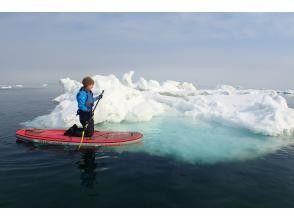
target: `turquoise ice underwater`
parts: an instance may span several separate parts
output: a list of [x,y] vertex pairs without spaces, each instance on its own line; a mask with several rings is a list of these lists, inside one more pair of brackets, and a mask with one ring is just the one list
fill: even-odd
[[[124,75],[122,81],[113,75],[99,75],[93,76],[95,83],[94,93],[105,89],[105,95],[95,114],[96,129],[104,130],[141,131],[144,135],[143,143],[137,145],[110,149],[119,152],[142,152],[152,155],[167,157],[191,163],[212,163],[228,161],[241,161],[260,157],[291,145],[294,141],[293,135],[294,123],[294,110],[288,107],[285,99],[280,95],[281,91],[240,89],[225,85],[218,86],[215,90],[200,90],[190,83],[182,83],[169,80],[161,84],[154,80],[146,80],[142,77],[136,82],[132,81],[133,71]],[[79,82],[67,78],[60,81],[65,93],[55,99],[57,106],[47,115],[43,115],[23,124],[27,126],[40,127],[66,127],[78,122],[75,116],[75,93],[80,86]]]
[[132,146],[111,149],[120,152],[143,152],[151,155],[168,157],[190,163],[212,163],[230,161],[237,161],[257,158],[276,151],[293,143],[294,139],[291,137],[273,137],[256,134],[244,129],[227,127],[217,123],[208,122],[197,120],[191,120],[186,118],[168,117],[160,117],[148,122],[140,123],[127,123],[115,124],[105,123],[100,125],[96,125],[96,129],[123,130],[137,130],[145,134],[143,143]]

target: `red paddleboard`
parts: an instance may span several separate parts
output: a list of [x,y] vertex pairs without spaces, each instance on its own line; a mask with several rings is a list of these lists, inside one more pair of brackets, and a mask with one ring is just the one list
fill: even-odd
[[[65,130],[55,129],[21,129],[16,131],[16,136],[17,140],[29,142],[33,142],[37,143],[55,145],[70,145],[79,146],[81,141],[81,137],[76,137],[64,136]],[[105,146],[118,146],[136,143],[140,142],[143,138],[143,134],[136,132],[124,132],[102,131],[96,131],[92,137],[84,137],[83,141],[82,146],[92,147]]]

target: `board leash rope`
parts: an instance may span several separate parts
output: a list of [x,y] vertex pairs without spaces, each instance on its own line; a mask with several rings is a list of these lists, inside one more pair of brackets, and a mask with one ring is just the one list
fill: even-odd
[[85,132],[85,130],[83,130],[81,139],[78,149],[79,151],[81,147],[82,146]]
[[88,126],[88,122],[86,122],[85,126],[82,132],[82,135],[79,147],[78,148],[79,151],[83,143],[85,131],[86,130]]

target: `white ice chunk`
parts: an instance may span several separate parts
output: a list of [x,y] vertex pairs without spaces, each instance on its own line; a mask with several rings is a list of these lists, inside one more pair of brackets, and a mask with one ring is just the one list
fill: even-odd
[[[245,128],[256,133],[275,136],[282,135],[294,135],[294,109],[288,107],[285,99],[277,92],[272,90],[239,89],[226,85],[222,85],[213,90],[197,90],[195,86],[191,83],[168,80],[162,83],[154,80],[148,80],[141,78],[135,83],[132,79],[134,72],[132,71],[123,76],[121,81],[114,75],[95,75],[92,77],[95,82],[93,92],[96,96],[103,90],[105,90],[104,96],[95,113],[95,122],[97,123],[106,121],[115,123],[119,123],[123,121],[132,122],[147,121],[159,115],[170,115],[194,118],[217,122],[228,126]],[[59,80],[65,92],[54,100],[59,103],[50,114],[38,117],[31,121],[24,124],[33,127],[66,127],[70,126],[74,123],[78,123],[77,110],[76,95],[81,86],[80,82],[67,78]]]

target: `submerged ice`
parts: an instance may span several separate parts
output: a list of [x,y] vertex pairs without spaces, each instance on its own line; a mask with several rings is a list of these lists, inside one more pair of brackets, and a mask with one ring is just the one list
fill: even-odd
[[213,122],[206,122],[202,120],[192,120],[182,117],[157,117],[150,121],[142,123],[123,123],[117,124],[109,123],[105,123],[99,126],[100,129],[111,130],[140,130],[144,135],[144,143],[127,147],[110,149],[120,152],[146,153],[155,156],[172,158],[180,161],[184,161],[190,163],[206,163],[210,164],[219,162],[236,161],[242,161],[261,157],[279,150],[283,147],[283,151],[293,143],[293,138],[288,136],[278,137],[259,135],[242,128],[234,128],[226,126]]
[[[288,135],[294,135],[294,109],[289,108],[286,101],[277,91],[268,90],[239,89],[226,85],[221,85],[213,90],[208,90],[198,89],[191,83],[168,80],[162,83],[155,80],[148,80],[141,78],[134,83],[133,76],[134,72],[129,72],[124,75],[121,80],[114,75],[97,75],[93,76],[95,83],[93,93],[98,94],[105,89],[104,97],[95,112],[95,123],[106,122],[116,123],[125,122],[139,122],[148,121],[157,116],[166,116],[183,117],[217,123],[225,126],[243,128],[256,133],[273,136]],[[25,123],[26,126],[35,127],[66,127],[70,126],[74,123],[79,123],[76,115],[77,107],[75,96],[81,86],[81,82],[67,78],[59,80],[65,92],[54,99],[58,104],[49,114],[37,117],[31,121]]]

